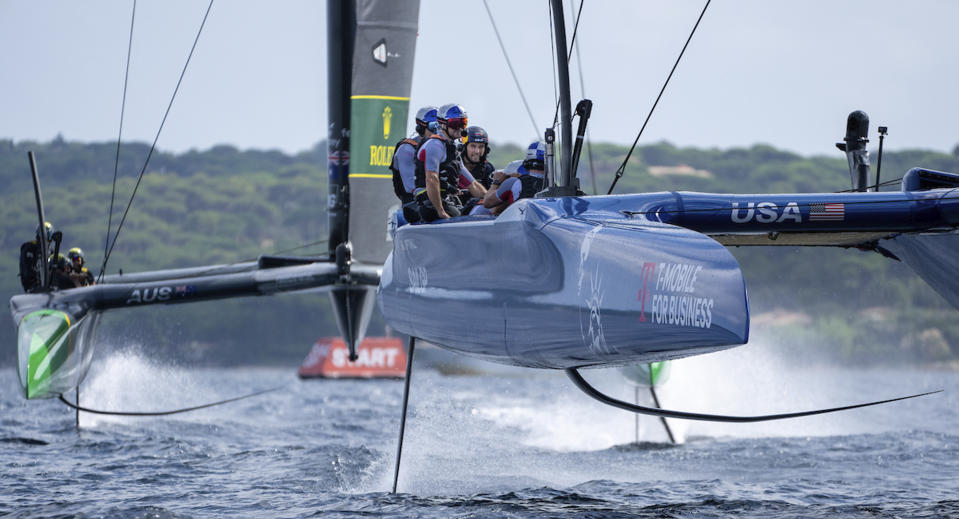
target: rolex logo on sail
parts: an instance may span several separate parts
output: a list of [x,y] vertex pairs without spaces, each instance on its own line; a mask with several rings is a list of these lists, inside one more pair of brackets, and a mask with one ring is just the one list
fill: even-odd
[[383,139],[386,140],[389,138],[391,125],[392,112],[391,108],[388,106],[384,108],[382,115],[383,121]]

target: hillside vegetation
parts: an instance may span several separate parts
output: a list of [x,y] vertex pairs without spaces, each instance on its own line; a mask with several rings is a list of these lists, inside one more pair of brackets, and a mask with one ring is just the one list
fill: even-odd
[[[273,151],[242,151],[226,145],[178,154],[154,152],[107,267],[110,273],[241,261],[298,247],[296,254],[320,254],[326,251],[326,147],[321,142],[311,150],[294,155]],[[947,361],[959,356],[959,324],[954,310],[903,265],[874,253],[823,248],[733,249],[746,276],[755,327],[779,328],[785,341],[798,345],[823,344],[838,357],[874,362]],[[212,364],[288,363],[300,361],[316,337],[337,334],[325,293],[258,298],[111,312],[106,318],[104,338],[115,346],[134,345],[184,362]],[[27,152],[32,149],[37,155],[48,219],[65,233],[64,247],[82,246],[92,271],[98,272],[103,259],[114,173],[115,143],[80,144],[57,139],[48,143],[0,141],[0,246],[0,295],[5,299],[20,290],[16,257],[21,243],[32,238],[37,222]],[[661,143],[637,148],[616,193],[677,190],[754,193],[839,191],[850,186],[845,156],[804,157],[763,145],[725,150],[684,148]],[[917,150],[884,154],[882,166],[883,180],[895,179],[912,166],[959,172],[957,154]],[[150,146],[126,143],[121,149],[112,228],[116,230]],[[626,151],[624,146],[594,144],[592,158],[597,190],[605,194]],[[0,341],[6,345],[0,363],[11,363],[15,357],[15,330],[9,318],[0,319]],[[519,146],[495,146],[490,159],[499,167],[523,154]],[[588,194],[594,191],[586,150],[579,164],[582,187]],[[374,319],[370,334],[383,334],[382,320]],[[695,169],[700,176],[668,173]]]

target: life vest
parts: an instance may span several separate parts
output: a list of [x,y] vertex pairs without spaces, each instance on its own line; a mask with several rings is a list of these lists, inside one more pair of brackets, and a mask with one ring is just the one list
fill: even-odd
[[78,286],[74,281],[70,274],[64,272],[60,269],[56,267],[51,274],[50,287],[57,290],[63,290],[75,288]]
[[416,151],[415,160],[415,188],[426,188],[426,175],[425,164],[419,157],[421,149],[432,139],[438,139],[445,144],[446,151],[446,159],[439,164],[439,173],[440,188],[441,196],[458,189],[458,185],[460,173],[460,164],[458,159],[456,146],[453,142],[438,135],[434,134],[428,139],[424,139]]
[[495,170],[494,166],[489,162],[484,160],[473,167],[470,171],[476,181],[483,185],[486,189],[490,189],[493,174]]
[[422,139],[414,138],[404,138],[398,142],[394,147],[394,153],[389,167],[392,172],[392,176],[394,192],[402,203],[407,203],[413,200],[412,194],[406,191],[402,178],[401,172],[399,168],[396,164],[396,153],[403,144],[410,144],[414,150],[414,165],[415,163],[415,155],[421,143]]
[[519,177],[522,187],[519,198],[530,198],[534,197],[536,193],[540,192],[543,188],[544,182],[544,178],[534,176],[530,174],[528,175],[523,175]]
[[95,279],[92,273],[88,269],[87,267],[81,267],[80,271],[78,272],[81,276],[80,280],[81,286],[91,286],[95,284]]

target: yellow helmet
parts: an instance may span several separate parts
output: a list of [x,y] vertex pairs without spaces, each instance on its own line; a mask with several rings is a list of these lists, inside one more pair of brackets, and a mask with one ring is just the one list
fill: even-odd
[[81,267],[85,264],[85,260],[84,255],[82,249],[78,247],[74,247],[69,250],[67,256],[71,263],[75,265],[79,259],[79,266]]
[[[52,240],[53,228],[52,224],[48,221],[45,221],[43,227],[45,229],[47,240],[48,242]],[[36,232],[37,241],[40,241],[41,234],[41,227],[38,225]]]

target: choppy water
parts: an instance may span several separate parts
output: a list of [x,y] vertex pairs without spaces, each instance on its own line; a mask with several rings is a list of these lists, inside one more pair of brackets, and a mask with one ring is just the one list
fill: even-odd
[[[634,419],[629,413],[601,406],[580,393],[560,374],[502,368],[484,376],[445,376],[423,365],[415,371],[399,495],[390,494],[402,390],[402,381],[298,381],[292,369],[192,369],[153,362],[138,354],[120,351],[101,356],[81,392],[83,406],[121,410],[160,410],[199,404],[279,384],[284,390],[191,414],[157,418],[119,418],[81,414],[81,431],[74,430],[74,412],[57,401],[26,401],[20,396],[14,369],[0,370],[0,515],[23,517],[578,517],[959,517],[959,373],[906,370],[857,371],[805,370],[769,359],[758,363],[751,352],[721,354],[681,361],[660,396],[665,407],[704,412],[757,414],[856,402],[942,388],[945,394],[835,415],[751,425],[672,422],[685,443],[670,447],[656,420],[643,421],[644,442],[635,443]],[[625,399],[634,394],[612,371],[590,371],[587,378]]]

